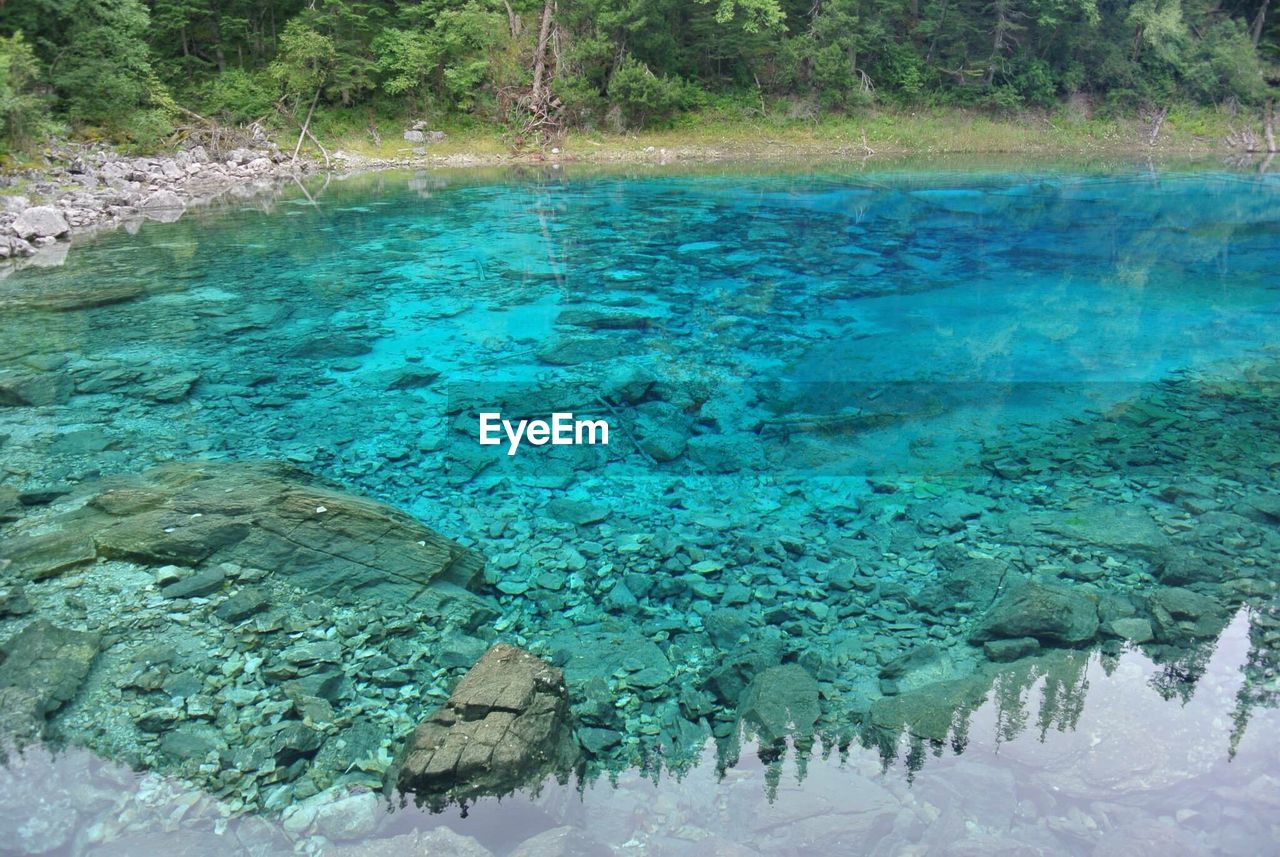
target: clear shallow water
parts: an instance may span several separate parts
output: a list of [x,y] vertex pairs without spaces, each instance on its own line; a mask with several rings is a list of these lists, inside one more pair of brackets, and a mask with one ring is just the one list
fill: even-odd
[[[101,474],[138,472],[160,461],[282,459],[396,506],[489,559],[471,585],[487,606],[462,615],[387,602],[376,585],[306,589],[265,568],[270,607],[240,627],[209,615],[253,576],[189,600],[158,596],[153,568],[116,555],[24,583],[22,555],[7,571],[32,608],[0,620],[7,638],[36,617],[108,635],[83,685],[48,718],[48,738],[190,783],[219,800],[184,827],[218,835],[220,814],[264,809],[268,819],[316,796],[378,786],[402,739],[494,639],[520,643],[565,668],[576,725],[590,731],[581,804],[570,787],[473,810],[450,825],[504,855],[529,835],[567,822],[619,853],[680,853],[710,833],[761,853],[845,853],[851,840],[890,854],[1023,845],[1049,853],[1141,853],[1177,836],[1195,838],[1195,852],[1264,853],[1277,839],[1258,797],[1274,780],[1276,521],[1277,202],[1274,179],[1213,172],[1159,175],[905,171],[873,175],[529,176],[489,183],[389,174],[238,212],[210,212],[79,246],[60,269],[18,271],[0,283],[4,486],[19,492],[8,538],[74,529],[61,505]],[[816,686],[817,722],[789,737],[831,753],[824,759],[751,747],[735,740],[743,688],[776,664],[798,666]],[[291,644],[334,641],[345,685],[319,729],[327,744],[285,764],[243,754],[306,716],[281,685],[317,667],[270,673]],[[1004,667],[971,635],[1025,581],[1045,582],[1096,618],[1084,640],[1042,627],[996,637],[1041,637],[1037,651]],[[611,419],[610,448],[526,448],[515,458],[475,444],[475,410],[491,408],[524,417],[565,410]],[[106,810],[89,802],[58,847],[91,854],[119,834],[82,835]],[[385,838],[442,821],[407,811],[355,829],[354,839]],[[297,823],[269,848],[320,847],[324,831]],[[146,681],[139,652],[157,644],[182,651]],[[179,700],[179,714],[156,729],[140,727],[148,707]],[[652,802],[670,810],[662,824],[635,820]],[[747,837],[735,818],[779,816]],[[39,778],[15,768],[15,797]],[[831,797],[842,785],[867,801]]]

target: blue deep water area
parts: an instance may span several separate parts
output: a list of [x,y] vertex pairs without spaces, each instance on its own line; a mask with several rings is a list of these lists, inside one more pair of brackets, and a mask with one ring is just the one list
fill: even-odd
[[[1038,854],[1275,853],[1280,607],[1280,178],[1226,170],[887,168],[871,171],[388,173],[334,180],[80,241],[60,265],[9,269],[0,283],[0,637],[49,666],[32,723],[41,743],[0,780],[0,823],[44,781],[70,809],[23,839],[31,853],[109,854],[118,842],[163,841],[162,807],[190,799],[185,831],[212,854],[229,828],[260,852],[543,854],[524,840],[555,835],[601,854]],[[497,641],[524,647],[565,673],[572,762],[545,786],[447,819],[409,808],[387,814],[407,734],[446,701],[462,675]],[[489,447],[477,442],[481,411],[519,420],[564,412],[610,423],[609,445]],[[71,787],[85,768],[147,809],[129,815]],[[12,655],[0,662],[0,694],[31,681]],[[450,561],[428,571],[446,540]]]

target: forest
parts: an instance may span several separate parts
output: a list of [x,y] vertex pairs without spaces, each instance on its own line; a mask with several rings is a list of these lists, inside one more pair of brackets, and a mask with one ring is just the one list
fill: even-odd
[[278,122],[314,111],[345,111],[359,123],[393,115],[490,124],[549,137],[566,128],[621,130],[664,124],[682,113],[729,103],[749,112],[780,103],[796,118],[853,113],[873,107],[953,106],[996,112],[1050,107],[1083,95],[1101,112],[1131,112],[1179,101],[1258,111],[1276,87],[1280,29],[1268,0],[530,0],[0,0],[0,146],[16,151],[53,132],[144,144],[162,139],[175,125],[196,118],[226,123]]

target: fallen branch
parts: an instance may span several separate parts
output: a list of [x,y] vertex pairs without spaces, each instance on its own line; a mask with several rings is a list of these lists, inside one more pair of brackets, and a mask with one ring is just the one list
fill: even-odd
[[307,136],[321,151],[326,163],[326,169],[331,169],[331,163],[329,155],[326,149],[309,129],[303,128]]
[[638,453],[652,466],[656,466],[656,462],[638,443],[624,423],[614,407],[605,399],[597,394],[595,398],[598,403],[608,410],[615,420],[619,428],[628,439]]
[[302,124],[300,134],[291,159],[291,163],[296,163],[301,147],[303,141],[308,133],[308,128],[318,101],[321,89],[318,87],[311,103],[306,119]]
[[1167,105],[1157,111],[1152,119],[1152,126],[1149,134],[1148,143],[1149,146],[1154,146],[1156,143],[1169,109]]

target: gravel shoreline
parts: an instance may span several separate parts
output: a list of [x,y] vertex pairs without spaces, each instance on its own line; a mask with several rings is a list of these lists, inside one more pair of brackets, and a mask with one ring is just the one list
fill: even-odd
[[171,155],[126,156],[104,145],[57,145],[48,153],[49,165],[0,176],[0,261],[28,260],[33,264],[59,264],[65,257],[72,236],[149,221],[172,222],[190,208],[205,206],[228,196],[248,198],[277,190],[282,184],[325,173],[345,176],[384,169],[493,166],[534,161],[538,158],[486,158],[469,155],[433,156],[391,159],[373,159],[336,152],[330,164],[302,157],[296,160],[273,143],[261,139],[253,145],[215,154],[198,144]]
[[276,186],[281,182],[311,174],[324,167],[307,160],[294,161],[274,145],[266,142],[253,148],[238,148],[214,156],[199,144],[171,155],[125,156],[106,147],[65,147],[55,150],[51,166],[8,176],[9,185],[21,187],[22,193],[0,197],[0,260],[32,257],[44,248],[63,246],[74,235],[149,220],[168,222],[178,219],[188,208],[203,205],[231,193],[253,195]]

